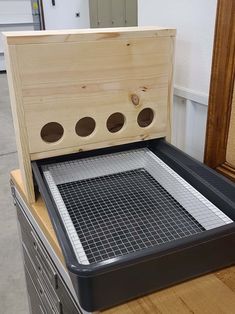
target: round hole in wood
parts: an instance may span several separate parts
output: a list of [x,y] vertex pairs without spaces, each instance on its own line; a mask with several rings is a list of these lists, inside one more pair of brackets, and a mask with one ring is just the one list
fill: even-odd
[[84,137],[88,136],[93,133],[93,132],[95,129],[96,123],[94,119],[90,117],[85,117],[81,119],[76,123],[75,130],[78,136]]
[[152,122],[154,117],[154,111],[150,108],[146,108],[144,109],[138,114],[137,121],[139,126],[141,127],[145,127],[149,126]]
[[117,112],[112,114],[111,114],[107,120],[106,126],[110,133],[115,133],[119,131],[123,128],[125,121],[125,116],[121,113]]
[[50,122],[46,124],[45,124],[41,130],[41,139],[47,143],[53,143],[58,141],[59,140],[60,140],[64,133],[64,129],[63,129],[62,125],[56,122]]

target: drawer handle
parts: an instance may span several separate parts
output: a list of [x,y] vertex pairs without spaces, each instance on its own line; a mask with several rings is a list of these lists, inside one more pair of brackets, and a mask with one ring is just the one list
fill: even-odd
[[[37,267],[40,272],[41,276],[42,276],[42,280],[44,280],[45,285],[46,283],[47,281],[47,284],[51,284],[49,280],[48,279],[47,274],[44,269],[44,268],[41,263],[38,256],[35,256],[37,261]],[[58,304],[58,306],[60,309],[62,305],[56,293],[57,300],[53,301],[57,304]],[[60,312],[61,314],[61,309]]]
[[[44,252],[44,250],[43,248],[36,237],[36,236],[32,230],[31,233],[31,234],[33,238],[33,244],[35,249],[38,253],[40,256],[41,254],[50,270],[49,272],[46,268],[45,270],[49,277],[52,282],[54,288],[57,289],[58,287],[58,281],[57,274],[52,265],[50,261]],[[42,265],[41,266],[42,268]]]
[[33,232],[34,231],[31,231],[31,235],[33,239],[33,246],[36,251],[38,250],[38,241],[35,236]]
[[[41,263],[41,267],[50,279],[51,282],[55,290],[56,289],[58,288],[58,276],[54,269],[50,264],[50,262],[43,252],[42,253],[41,251],[42,255],[41,257],[39,254],[38,259],[41,260],[43,256],[45,262],[46,263]],[[49,269],[49,271],[46,266],[46,265],[50,268]]]
[[44,290],[41,283],[37,277],[37,279],[39,287],[39,292],[42,297],[44,294]]
[[36,242],[33,242],[33,247],[34,245],[35,250],[37,250],[37,246]]
[[38,256],[35,256],[37,263],[37,268],[40,273],[42,273],[42,266],[40,261],[39,260]]
[[55,309],[54,308],[50,302],[48,298],[47,294],[46,294],[42,284],[38,278],[37,279],[39,286],[39,292],[42,298],[43,299],[45,300],[48,306],[49,306],[52,313],[55,313]]

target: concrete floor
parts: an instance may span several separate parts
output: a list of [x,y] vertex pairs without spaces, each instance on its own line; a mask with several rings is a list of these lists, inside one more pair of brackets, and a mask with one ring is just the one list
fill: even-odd
[[18,167],[15,139],[11,113],[9,95],[6,74],[0,74],[0,124],[1,128],[0,133],[0,253],[0,314],[28,314],[28,306],[24,274],[20,246],[19,237],[17,228],[15,208],[13,204],[9,186],[9,175],[10,171]]

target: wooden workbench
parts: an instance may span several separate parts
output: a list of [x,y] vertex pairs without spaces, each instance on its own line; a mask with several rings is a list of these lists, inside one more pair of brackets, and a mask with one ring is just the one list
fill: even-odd
[[[215,273],[207,275],[201,277],[149,295],[129,302],[111,309],[105,311],[102,313],[111,314],[154,313],[212,313],[235,313],[235,267],[231,267]],[[28,206],[37,222],[46,236],[49,242],[60,259],[64,264],[63,256],[50,220],[45,204],[40,196],[37,199],[36,203],[30,205],[26,199],[21,176],[20,170],[16,170],[11,172],[11,178],[23,198]]]

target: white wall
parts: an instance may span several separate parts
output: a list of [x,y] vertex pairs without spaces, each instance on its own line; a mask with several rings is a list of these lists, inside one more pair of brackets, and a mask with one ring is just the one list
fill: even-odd
[[176,53],[175,76],[175,81],[176,85],[198,92],[208,94],[212,51],[215,19],[217,0],[143,0],[139,0],[138,21],[140,25],[156,25],[177,28]]
[[1,33],[5,31],[28,30],[33,30],[33,20],[32,13],[31,4],[30,0],[14,1],[16,0],[8,0],[6,1],[0,0],[0,70],[5,70],[5,64],[3,50],[2,35]]
[[179,147],[198,159],[202,161],[203,157],[206,121],[208,97],[210,78],[212,55],[217,0],[142,0],[138,0],[138,25],[156,25],[177,28],[175,70],[175,82],[173,142]]
[[[46,29],[62,29],[85,28],[90,28],[89,9],[89,0],[55,0],[55,6],[52,6],[52,1],[47,0],[43,0],[44,16]],[[76,17],[76,12],[80,12],[80,17]]]

